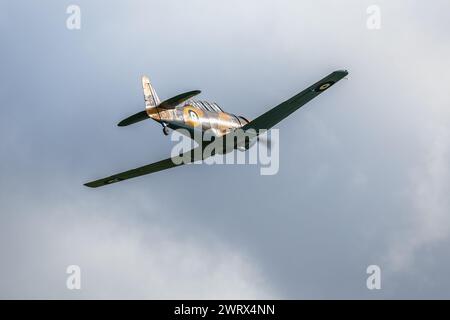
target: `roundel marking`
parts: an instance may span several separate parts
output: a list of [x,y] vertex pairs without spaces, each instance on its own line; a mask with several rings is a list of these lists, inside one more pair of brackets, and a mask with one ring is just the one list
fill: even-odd
[[321,90],[324,90],[328,88],[330,85],[331,84],[327,83],[322,85],[318,88]]
[[191,106],[188,106],[184,108],[183,113],[185,123],[190,126],[195,127],[201,125],[201,119],[203,115],[202,111],[199,109],[195,108]]
[[332,86],[335,83],[332,81],[328,81],[330,82],[323,83],[318,86],[315,90],[316,92],[320,92],[325,90]]
[[199,120],[198,116],[193,110],[189,110],[188,112],[190,117],[193,121],[197,121]]

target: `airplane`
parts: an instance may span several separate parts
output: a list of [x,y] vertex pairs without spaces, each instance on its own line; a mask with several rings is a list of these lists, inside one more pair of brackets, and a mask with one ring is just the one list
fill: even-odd
[[[164,170],[185,164],[200,161],[214,154],[206,155],[201,151],[210,143],[215,143],[222,154],[230,152],[235,149],[246,150],[256,141],[261,133],[270,129],[292,113],[348,75],[348,70],[337,70],[312,85],[291,98],[283,102],[251,121],[244,117],[223,111],[217,103],[191,99],[201,93],[200,89],[183,93],[161,102],[147,75],[142,77],[142,82],[145,104],[145,110],[137,113],[119,122],[117,126],[124,127],[151,118],[162,125],[164,135],[169,135],[169,128],[174,130],[185,129],[180,132],[186,132],[192,140],[199,136],[203,138],[202,134],[209,132],[212,136],[209,143],[199,143],[199,146],[182,154],[153,163],[83,184],[86,186],[96,188],[140,176]],[[235,139],[231,146],[224,143],[225,139],[237,130],[242,131],[247,136]]]

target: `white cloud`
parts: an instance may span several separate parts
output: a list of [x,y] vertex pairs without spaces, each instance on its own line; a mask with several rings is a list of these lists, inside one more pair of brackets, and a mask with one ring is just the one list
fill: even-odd
[[[443,71],[450,70],[447,56],[450,49],[449,43],[443,43],[439,38],[431,37],[424,32],[421,20],[409,25],[408,33],[415,34],[415,41],[421,43],[420,47],[406,40],[402,45],[402,50],[406,52],[416,51],[413,56],[403,57],[401,64],[395,64],[396,75],[406,86],[402,90],[406,90],[411,102],[399,106],[404,115],[404,123],[398,123],[398,131],[403,130],[410,133],[408,139],[404,139],[405,143],[413,143],[415,148],[412,161],[414,165],[406,170],[410,173],[406,193],[410,202],[411,212],[405,212],[403,216],[405,228],[396,229],[394,233],[389,235],[391,241],[386,257],[389,264],[393,271],[400,271],[412,268],[420,250],[449,239],[450,235],[450,203],[448,199],[450,188],[450,173],[448,168],[450,161],[450,111],[448,107],[450,100],[447,93],[442,90],[440,77]],[[400,34],[395,38],[401,38]]]
[[432,141],[428,147],[423,149],[423,163],[414,170],[410,195],[413,207],[408,225],[407,231],[399,231],[389,251],[389,259],[392,265],[393,270],[401,270],[412,265],[417,251],[425,246],[448,239],[450,235],[450,218],[449,211],[450,205],[448,196],[450,189],[450,174],[448,166],[450,162],[450,150],[449,146],[450,136],[450,131],[444,127],[433,128],[434,141]]
[[[3,235],[9,242],[3,244],[2,254],[3,268],[0,278],[3,289],[0,295],[7,298],[84,298],[195,299],[232,299],[277,298],[266,282],[253,261],[242,251],[221,244],[206,232],[202,235],[192,234],[190,230],[179,231],[149,220],[144,223],[132,214],[123,214],[122,218],[120,209],[107,206],[89,210],[89,204],[72,203],[65,205],[57,204],[34,210],[30,209],[8,212],[7,216],[15,216],[17,225],[10,223],[7,218],[2,223],[9,232]],[[65,288],[66,274],[66,267],[71,264],[80,265],[82,272],[82,289],[78,291],[71,291]],[[15,235],[18,230],[22,230],[20,236]],[[22,260],[27,262],[21,265]]]

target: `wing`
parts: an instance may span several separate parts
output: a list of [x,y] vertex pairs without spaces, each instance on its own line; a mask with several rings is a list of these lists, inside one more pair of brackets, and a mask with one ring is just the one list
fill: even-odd
[[118,182],[140,176],[164,170],[185,164],[191,163],[195,162],[199,160],[203,160],[207,158],[203,156],[203,150],[200,146],[186,152],[181,155],[163,160],[147,165],[140,167],[116,174],[112,175],[108,177],[86,183],[84,185],[92,188],[96,188],[102,186]]
[[340,70],[334,72],[288,100],[282,103],[268,111],[242,127],[243,130],[253,129],[257,132],[261,129],[269,129],[281,121],[295,111],[320,94],[325,91],[334,84],[349,74],[346,70]]

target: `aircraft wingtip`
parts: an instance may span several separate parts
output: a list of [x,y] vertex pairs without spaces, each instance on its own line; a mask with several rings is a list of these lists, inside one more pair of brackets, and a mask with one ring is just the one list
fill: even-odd
[[96,186],[92,183],[94,182],[87,182],[89,183],[84,183],[83,185],[90,188],[95,188]]

